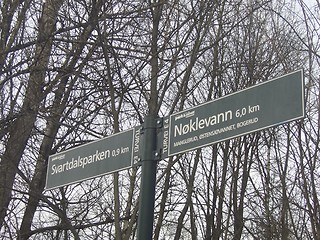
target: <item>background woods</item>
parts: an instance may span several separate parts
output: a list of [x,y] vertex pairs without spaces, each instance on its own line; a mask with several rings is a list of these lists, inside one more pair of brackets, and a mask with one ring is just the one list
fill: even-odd
[[295,0],[232,1],[228,0],[216,1],[195,0],[189,1],[165,0],[143,1],[63,0],[9,0],[0,2],[0,233],[1,239],[136,239],[141,171],[139,167],[44,192],[48,155],[140,125],[148,113],[157,114],[161,117],[231,93],[303,67],[305,76],[306,110],[307,115],[305,119],[217,144],[195,151],[162,160],[158,162],[154,228],[154,239],[320,239],[319,97],[320,81],[320,0],[309,1]]

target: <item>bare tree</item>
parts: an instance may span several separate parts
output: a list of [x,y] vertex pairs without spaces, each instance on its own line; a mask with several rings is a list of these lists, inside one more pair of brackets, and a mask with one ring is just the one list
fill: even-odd
[[[43,7],[42,15],[39,21],[39,32],[33,58],[31,63],[29,80],[24,96],[23,104],[19,113],[20,116],[13,121],[10,131],[8,133],[10,137],[6,143],[6,149],[2,156],[0,168],[0,210],[0,227],[2,227],[3,223],[11,197],[11,193],[15,177],[18,171],[18,167],[31,132],[37,117],[40,105],[44,98],[45,77],[51,51],[52,41],[52,33],[56,30],[55,27],[56,20],[59,9],[63,1],[48,1]],[[4,23],[8,27],[9,23]],[[4,40],[8,39],[4,36]],[[3,30],[10,28],[7,27]]]
[[157,169],[157,182],[155,200],[154,239],[319,239],[319,175],[318,171],[319,117],[319,1],[315,2],[318,8],[312,8],[301,1],[242,1],[124,1],[36,0],[20,1],[1,1],[0,32],[0,233],[2,238],[93,239],[103,237],[109,239],[136,239],[141,173],[139,162],[134,168],[44,192],[47,163],[49,155],[143,124],[146,115],[164,117],[176,112],[226,95],[302,67],[306,78],[306,119],[234,139],[159,161]]

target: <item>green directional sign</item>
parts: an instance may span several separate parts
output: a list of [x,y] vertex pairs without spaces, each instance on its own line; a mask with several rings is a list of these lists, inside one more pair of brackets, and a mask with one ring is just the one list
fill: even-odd
[[304,94],[303,71],[300,70],[272,80],[268,81],[262,83],[246,89],[183,111],[171,115],[163,120],[164,124],[162,145],[163,157],[171,156],[222,141],[291,121],[305,117],[304,104]]
[[49,157],[47,173],[46,190],[74,183],[113,172],[132,167],[133,163],[137,161],[139,157],[140,133],[140,128],[136,128],[115,134],[108,137],[79,146],[53,155]]

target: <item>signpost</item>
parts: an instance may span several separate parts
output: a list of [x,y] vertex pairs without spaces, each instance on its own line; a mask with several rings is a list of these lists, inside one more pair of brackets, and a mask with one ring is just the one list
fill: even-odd
[[304,94],[303,71],[297,71],[290,74],[268,81],[262,83],[246,89],[203,104],[190,109],[173,114],[168,118],[164,118],[163,149],[163,157],[171,156],[215,143],[247,134],[298,119],[304,117]]
[[303,71],[300,70],[229,95],[171,115],[162,119],[157,119],[154,115],[147,116],[143,125],[127,131],[115,134],[109,137],[96,141],[50,156],[48,164],[46,190],[63,186],[131,167],[139,161],[142,166],[142,174],[138,224],[138,240],[152,240],[152,234],[154,206],[157,161],[161,158],[165,158],[243,135],[302,118],[305,116],[304,107],[304,94]]
[[134,162],[136,162],[139,158],[139,153],[140,131],[138,127],[130,130],[118,133],[111,136],[76,147],[69,150],[58,153],[49,157],[47,172],[47,177],[45,189],[47,190],[67,185],[109,173],[132,167]]

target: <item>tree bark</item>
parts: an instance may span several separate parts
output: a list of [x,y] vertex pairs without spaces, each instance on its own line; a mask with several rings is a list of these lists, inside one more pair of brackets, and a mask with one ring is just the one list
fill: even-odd
[[47,0],[43,7],[42,15],[39,21],[39,34],[37,39],[37,43],[34,56],[34,61],[31,67],[30,76],[21,111],[21,116],[15,120],[10,131],[10,136],[8,140],[7,145],[0,164],[0,229],[1,229],[11,197],[12,190],[15,178],[21,158],[37,117],[39,107],[44,97],[43,93],[45,82],[45,75],[51,51],[52,43],[52,34],[54,33],[57,14],[63,0]]
[[29,198],[23,218],[20,228],[20,240],[27,240],[31,234],[31,228],[33,217],[37,207],[43,190],[45,186],[47,160],[51,152],[55,137],[58,131],[60,124],[59,125],[60,118],[65,106],[70,91],[64,92],[67,84],[67,79],[62,79],[56,92],[55,101],[53,105],[52,111],[49,117],[44,139],[41,144],[40,151],[36,166],[35,173],[30,183],[29,194]]
[[[76,77],[71,83],[69,78],[70,74],[74,69],[80,58],[80,53],[82,52],[87,40],[90,35],[96,21],[93,20],[98,18],[94,8],[90,15],[93,21],[89,20],[91,24],[88,24],[79,37],[79,41],[73,46],[72,52],[74,53],[72,59],[66,58],[65,65],[56,78],[54,82],[58,82],[58,87],[55,93],[55,97],[51,112],[47,120],[47,125],[42,143],[40,149],[40,151],[36,166],[35,173],[30,183],[29,196],[28,202],[19,232],[21,239],[28,239],[31,233],[31,226],[33,218],[35,212],[41,197],[41,195],[45,185],[47,161],[51,151],[55,138],[60,126],[60,120],[68,100],[70,93],[75,82]],[[81,72],[85,65],[85,61],[79,65],[79,71]],[[88,56],[92,55],[92,51],[95,47],[93,46],[91,50],[89,51]]]

